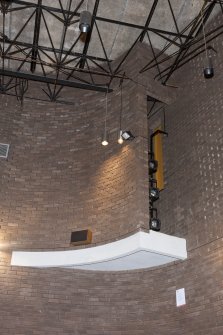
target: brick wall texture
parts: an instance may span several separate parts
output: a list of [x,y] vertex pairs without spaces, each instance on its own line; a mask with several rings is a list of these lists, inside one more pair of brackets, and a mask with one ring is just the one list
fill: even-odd
[[[93,231],[93,243],[103,243],[128,234],[140,227],[148,227],[148,211],[146,95],[154,91],[153,82],[145,78],[137,78],[136,64],[140,57],[141,45],[128,61],[129,74],[142,83],[138,85],[132,81],[125,83],[123,89],[123,127],[132,130],[137,137],[134,141],[121,147],[116,143],[119,124],[120,92],[117,87],[108,99],[108,117],[109,147],[103,148],[100,143],[104,125],[105,105],[104,94],[72,90],[74,105],[63,105],[26,100],[22,109],[14,98],[1,96],[0,142],[11,144],[8,160],[0,160],[0,219],[1,223],[0,238],[0,327],[2,335],[145,335],[223,335],[223,292],[222,183],[223,95],[222,91],[223,77],[222,37],[220,36],[213,43],[218,52],[214,57],[216,76],[207,82],[202,76],[203,54],[182,68],[173,80],[178,86],[177,97],[173,103],[170,91],[156,84],[156,96],[169,104],[166,109],[166,119],[169,136],[164,142],[165,164],[165,188],[158,203],[163,232],[187,238],[189,257],[185,262],[179,262],[153,269],[115,273],[108,273],[61,269],[39,269],[10,267],[11,250],[51,250],[68,249],[71,230],[89,228]],[[184,287],[186,291],[186,306],[176,309],[175,290]],[[142,62],[145,56],[142,52]]]

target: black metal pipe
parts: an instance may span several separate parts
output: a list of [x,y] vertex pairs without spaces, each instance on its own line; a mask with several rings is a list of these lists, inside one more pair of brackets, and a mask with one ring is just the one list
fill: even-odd
[[30,67],[31,72],[34,73],[36,68],[36,63],[38,51],[38,46],[40,30],[41,20],[41,8],[42,0],[38,0],[38,6],[36,10],[36,13],[34,30],[33,45],[31,59],[32,57],[32,61]]
[[106,86],[102,86],[94,84],[88,84],[75,82],[67,80],[64,80],[60,79],[56,80],[53,78],[36,75],[31,74],[22,72],[6,70],[0,69],[0,75],[8,77],[11,77],[25,79],[32,81],[36,81],[45,83],[54,84],[55,84],[55,82],[59,85],[69,87],[84,89],[102,92],[111,92],[114,91]]

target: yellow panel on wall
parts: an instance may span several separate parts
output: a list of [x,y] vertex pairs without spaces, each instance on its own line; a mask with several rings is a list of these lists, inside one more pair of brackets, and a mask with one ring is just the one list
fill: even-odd
[[[159,189],[160,190],[164,189],[164,174],[163,159],[163,155],[162,140],[163,134],[162,134],[159,133],[154,136],[153,141],[154,158],[158,161],[158,166],[157,171],[155,174],[155,178],[157,181],[157,186]],[[154,131],[161,130],[161,127],[159,127]]]

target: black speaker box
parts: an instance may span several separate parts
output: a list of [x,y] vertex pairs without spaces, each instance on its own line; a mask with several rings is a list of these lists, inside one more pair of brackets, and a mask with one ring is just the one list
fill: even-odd
[[71,244],[74,245],[83,245],[90,244],[92,241],[92,232],[88,229],[86,230],[75,231],[71,233]]

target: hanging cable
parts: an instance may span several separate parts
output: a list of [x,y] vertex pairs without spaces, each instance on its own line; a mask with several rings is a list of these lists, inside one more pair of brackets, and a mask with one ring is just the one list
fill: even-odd
[[[118,142],[119,144],[123,144],[123,140],[122,133],[123,133],[122,126],[122,118],[123,102],[123,93],[122,88],[123,82],[123,78],[120,81],[120,109],[119,126]],[[125,73],[125,71],[123,75],[124,78]]]
[[205,53],[207,64],[203,71],[204,77],[204,78],[209,79],[213,77],[214,75],[214,69],[212,64],[212,60],[210,56],[208,55],[208,51],[206,37],[205,29],[204,24],[204,12],[202,7],[201,12],[201,19],[202,25],[203,37],[204,41]]
[[104,127],[104,132],[103,136],[102,143],[103,146],[107,146],[108,145],[107,132],[107,119],[108,103],[108,91],[109,87],[107,87],[107,90],[105,100],[105,112]]

